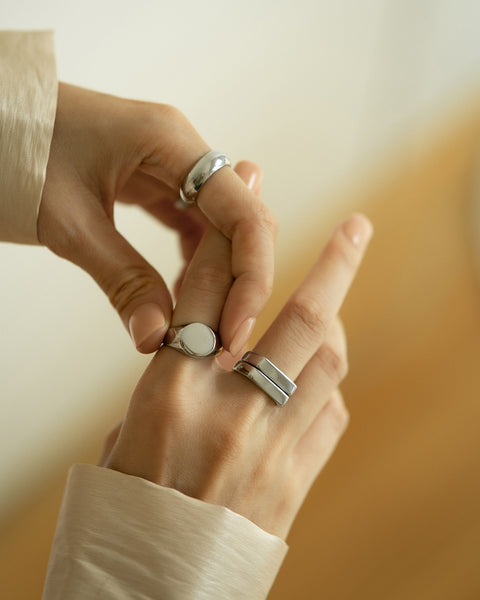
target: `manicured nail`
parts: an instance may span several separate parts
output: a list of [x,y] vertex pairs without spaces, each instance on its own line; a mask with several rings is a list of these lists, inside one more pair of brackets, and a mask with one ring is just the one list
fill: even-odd
[[244,346],[246,345],[255,325],[256,319],[254,318],[249,318],[240,325],[237,330],[230,345],[229,352],[234,356],[240,353]]
[[366,247],[373,233],[373,227],[370,221],[364,216],[359,214],[355,214],[343,223],[343,229],[345,233],[351,240],[353,244],[362,250]]
[[259,195],[261,190],[262,177],[263,175],[262,170],[255,164],[248,161],[243,161],[237,165],[236,172],[241,178],[247,186],[255,195]]
[[261,181],[261,172],[257,169],[253,169],[247,181],[247,187],[255,193],[253,194],[258,194],[260,189]]
[[167,325],[164,314],[160,306],[155,303],[146,303],[136,308],[132,314],[129,321],[129,328],[132,339],[137,349],[143,353],[149,353],[153,352],[159,348],[167,330]]
[[231,371],[235,362],[236,362],[236,357],[234,357],[227,351],[225,350],[219,354],[216,358],[216,360],[220,367],[226,371]]

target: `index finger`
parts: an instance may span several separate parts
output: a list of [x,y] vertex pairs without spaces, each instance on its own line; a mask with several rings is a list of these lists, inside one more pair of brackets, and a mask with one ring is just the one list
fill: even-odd
[[201,187],[198,195],[197,204],[213,225],[223,233],[232,242],[232,273],[234,281],[226,300],[220,324],[220,331],[225,348],[235,355],[240,351],[248,339],[258,316],[263,309],[270,296],[273,285],[274,257],[274,247],[277,230],[276,222],[265,205],[245,184],[235,172],[228,168],[222,168]]
[[[197,205],[209,220],[232,244],[232,261],[231,270],[234,280],[226,301],[220,324],[220,332],[225,348],[233,354],[237,354],[249,337],[256,318],[265,306],[273,288],[274,246],[277,228],[275,221],[264,204],[230,168],[221,168],[202,185],[197,195]],[[144,109],[146,115],[151,114],[150,118],[143,119],[148,144],[144,144],[145,149],[139,169],[166,183],[176,192],[180,187],[185,177],[200,158],[211,149],[181,112],[171,106],[160,105]]]

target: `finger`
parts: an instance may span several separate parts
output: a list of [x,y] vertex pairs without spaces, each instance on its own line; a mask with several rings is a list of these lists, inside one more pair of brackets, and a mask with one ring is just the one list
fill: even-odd
[[262,171],[258,165],[252,161],[242,160],[237,163],[234,169],[235,173],[240,177],[250,191],[256,196],[260,196],[262,189],[262,183],[263,175]]
[[[248,338],[257,317],[265,305],[271,293],[273,282],[274,248],[277,226],[273,217],[266,207],[230,168],[222,168],[205,182],[199,191],[197,204],[210,222],[232,242],[232,271],[234,282],[225,303],[220,330],[226,348],[235,354]],[[143,161],[139,168],[145,173],[152,175],[175,189],[179,189],[185,177],[198,160],[210,149],[183,115],[175,108],[162,106],[158,108],[153,122],[157,140],[161,140]]]
[[202,322],[217,331],[223,306],[232,282],[231,267],[231,244],[227,238],[212,226],[209,226],[185,272],[172,318],[172,326],[177,326],[195,322]]
[[227,349],[234,355],[238,353],[249,337],[255,324],[256,319],[264,307],[272,291],[273,282],[274,246],[277,230],[275,219],[256,195],[248,190],[237,176],[230,169],[222,169],[206,182],[200,191],[197,203],[200,208],[214,225],[232,241],[232,271],[234,282],[227,298],[222,316],[220,330]]
[[321,345],[329,326],[337,313],[354,278],[373,230],[370,222],[363,215],[355,214],[337,227],[305,280],[294,293],[255,348],[255,352],[266,356],[293,379],[296,379],[304,367]]
[[[172,320],[172,327],[195,321],[205,323],[217,331],[226,298],[232,285],[231,258],[231,243],[223,234],[210,224],[200,243],[195,254],[184,275]],[[260,170],[254,163],[242,163],[238,165],[240,175],[251,183],[259,179],[253,175]]]
[[300,438],[312,422],[317,414],[322,410],[332,393],[336,389],[346,376],[348,371],[347,348],[345,332],[340,318],[336,315],[327,331],[322,344],[296,379],[297,389],[282,411],[281,417],[296,425],[289,428],[293,437]]
[[175,303],[176,301],[177,303],[180,292],[181,287],[183,283],[188,266],[188,264],[184,264],[174,284],[173,291]]
[[[169,324],[172,308],[172,300],[166,284],[157,272],[116,230],[113,225],[101,210],[92,209],[92,213],[85,215],[80,243],[82,247],[72,250],[70,259],[90,274],[104,291],[117,311],[125,326],[130,333],[136,348],[143,353],[155,352],[160,346]],[[97,206],[92,202],[86,202],[85,206]]]
[[328,461],[349,424],[349,414],[340,391],[337,389],[332,392],[328,401],[323,407],[295,447],[294,454],[298,459],[296,463],[299,470],[298,477],[303,479],[303,483],[308,489]]

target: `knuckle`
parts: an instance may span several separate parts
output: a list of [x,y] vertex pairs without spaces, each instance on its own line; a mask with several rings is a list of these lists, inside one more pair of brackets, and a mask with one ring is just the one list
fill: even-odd
[[216,432],[216,436],[215,445],[219,448],[220,454],[224,459],[231,460],[237,457],[243,453],[245,447],[245,443],[241,435],[230,427],[221,427]]
[[146,379],[142,391],[136,390],[132,398],[133,413],[135,417],[135,422],[139,429],[149,428],[154,430],[156,437],[160,438],[165,435],[166,428],[172,436],[178,436],[183,433],[188,419],[189,408],[191,404],[191,399],[185,382],[189,375],[188,370],[188,365],[177,363],[175,368],[167,369],[163,372],[161,381],[154,377]]
[[[156,161],[159,154],[163,155],[163,162],[167,170],[173,168],[169,158],[178,139],[195,133],[192,126],[184,114],[175,106],[168,104],[135,101],[131,121],[131,131],[139,146],[139,150],[143,156],[143,162],[148,164],[152,161]],[[181,181],[177,181],[179,186]]]
[[163,116],[167,117],[171,121],[179,120],[183,120],[185,117],[179,108],[173,105],[167,103],[159,104],[159,109],[163,115]]
[[251,420],[244,415],[240,416],[236,415],[228,421],[224,419],[219,423],[217,422],[215,429],[215,435],[211,439],[211,444],[213,444],[216,456],[221,456],[223,461],[230,462],[234,461],[246,453],[250,442]]
[[258,211],[258,223],[267,236],[276,239],[278,232],[278,222],[271,211],[262,203]]
[[261,203],[259,210],[259,222],[269,236],[276,238],[278,233],[279,226],[278,221],[274,215],[265,204]]
[[330,400],[330,414],[332,426],[339,436],[343,434],[347,427],[350,420],[350,415],[347,409],[343,400],[340,396],[336,396]]
[[273,290],[273,274],[256,271],[252,267],[251,271],[243,273],[240,277],[237,277],[236,281],[241,282],[242,285],[253,292],[256,298],[260,298],[264,300],[268,299],[271,295]]
[[142,266],[131,266],[125,268],[120,277],[112,281],[105,281],[102,286],[105,289],[111,303],[115,307],[117,311],[121,313],[131,302],[155,289],[158,284],[156,275]]
[[198,262],[188,275],[191,283],[197,290],[208,293],[223,293],[230,287],[232,280],[230,272],[226,270],[224,265],[210,258]]
[[252,479],[254,484],[254,488],[258,491],[269,489],[271,489],[273,481],[275,483],[276,467],[273,462],[267,455],[265,452],[261,452],[257,455],[255,463],[252,466]]
[[265,299],[270,297],[272,293],[273,289],[273,277],[268,274],[264,274],[262,278],[255,279],[253,282],[255,290],[255,295]]
[[325,335],[327,328],[327,323],[323,312],[317,300],[307,297],[296,297],[287,304],[287,311],[288,317],[294,328],[299,330],[303,333],[311,334],[316,337]]
[[337,339],[341,341],[341,346],[346,349],[347,344],[347,340],[345,327],[343,321],[337,314],[332,324],[333,331]]
[[252,232],[259,232],[261,235],[273,240],[276,237],[278,229],[278,223],[273,215],[263,202],[257,200],[251,207],[247,214],[242,215],[242,217],[237,220],[232,224],[233,230],[229,233],[231,238],[237,234],[248,240],[249,238],[256,242],[256,237],[252,236]]
[[348,375],[348,363],[346,355],[337,349],[328,344],[324,343],[320,348],[317,354],[322,368],[329,378],[337,384],[341,382]]
[[143,109],[144,113],[143,116],[144,119],[143,123],[146,127],[155,129],[159,126],[163,126],[165,122],[173,124],[184,122],[186,119],[185,115],[176,107],[172,105],[164,103],[155,103],[143,102]]

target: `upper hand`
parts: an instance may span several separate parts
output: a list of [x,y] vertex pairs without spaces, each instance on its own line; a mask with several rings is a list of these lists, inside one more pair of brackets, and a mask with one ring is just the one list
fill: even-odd
[[181,183],[191,168],[210,148],[180,111],[170,106],[127,100],[60,83],[54,131],[38,221],[38,239],[57,254],[77,264],[91,275],[105,292],[132,336],[134,343],[141,352],[152,352],[159,347],[171,319],[172,299],[162,278],[114,227],[113,210],[115,200],[138,204],[164,223],[179,231],[185,262],[190,260],[209,221],[231,241],[232,253],[228,269],[233,275],[220,325],[220,332],[224,346],[236,353],[244,344],[271,291],[273,275],[273,251],[276,225],[268,210],[232,169],[223,168],[206,182],[199,192],[197,206],[181,212],[174,206]]

